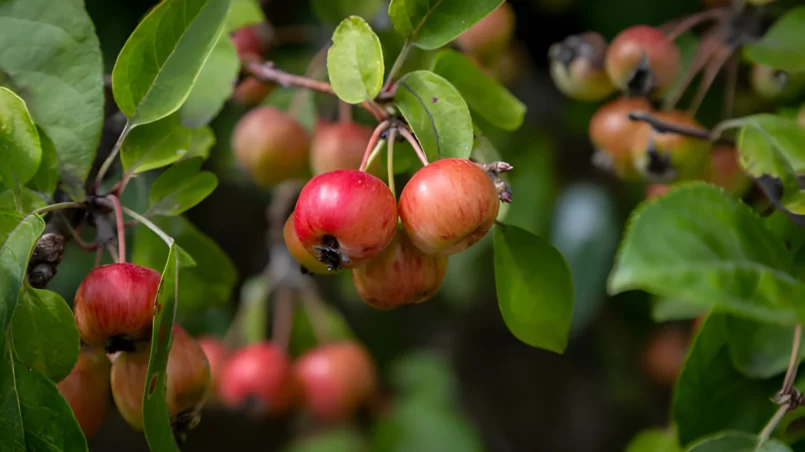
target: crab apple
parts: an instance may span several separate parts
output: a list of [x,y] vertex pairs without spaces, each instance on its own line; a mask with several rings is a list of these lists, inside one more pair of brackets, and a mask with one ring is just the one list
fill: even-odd
[[309,133],[300,123],[287,114],[274,107],[265,106],[252,109],[241,118],[233,131],[232,144],[233,151],[243,167],[257,184],[266,188],[273,187],[285,180],[303,177],[308,173],[310,141]]
[[270,30],[262,24],[258,24],[241,28],[234,31],[230,34],[230,38],[235,47],[239,57],[242,60],[254,59],[259,61],[267,49],[271,37]]
[[283,231],[284,240],[287,248],[292,257],[300,264],[303,272],[324,275],[335,273],[328,269],[327,265],[321,262],[312,254],[306,250],[299,240],[294,228],[294,216],[292,213],[286,221]]
[[[359,169],[365,152],[374,130],[367,126],[350,121],[327,122],[323,120],[319,120],[314,131],[310,154],[311,167],[313,174],[317,175],[341,169]],[[383,169],[380,159],[375,159],[367,170],[371,174],[379,177],[383,176]]]
[[313,177],[301,190],[294,212],[294,229],[299,240],[305,249],[332,270],[342,267],[352,268],[372,259],[383,251],[393,238],[397,221],[397,209],[394,195],[386,184],[375,176],[356,170],[337,170]]
[[760,64],[754,64],[751,69],[750,78],[752,88],[757,95],[766,100],[779,101],[788,100],[798,95],[805,87],[805,76],[797,73],[790,73],[772,68],[768,66]]
[[470,160],[458,158],[446,158],[432,162],[415,173],[402,190],[399,203],[399,211],[401,222],[412,243],[426,254],[437,254],[449,255],[457,253],[476,243],[490,230],[496,219],[500,206],[499,195],[494,183],[487,173]]
[[300,386],[293,372],[293,364],[284,350],[270,342],[261,342],[248,345],[233,354],[223,372],[218,394],[223,404],[232,409],[246,409],[252,414],[259,414],[271,416],[281,415],[290,410],[298,400]]
[[[678,181],[702,179],[705,175],[710,159],[711,144],[708,140],[689,136],[673,132],[659,132],[646,123],[642,123],[640,128],[636,131],[632,150],[635,167],[644,179],[652,183],[668,183]],[[681,128],[704,130],[701,125],[689,114],[676,110],[654,112],[654,118]]]
[[551,46],[549,50],[550,66],[550,73],[555,85],[565,95],[575,100],[592,102],[602,100],[614,92],[615,88],[604,69],[604,62],[607,46],[606,42],[601,34],[594,32],[588,32],[570,36],[564,40]]
[[632,140],[636,132],[642,125],[629,119],[629,113],[635,111],[652,111],[653,107],[647,99],[622,97],[613,100],[601,106],[591,118],[588,128],[588,134],[592,144],[596,151],[593,162],[598,167],[604,170],[610,171],[622,179],[627,180],[635,180],[639,178],[635,168],[631,151],[633,147]]
[[196,340],[204,352],[210,367],[210,393],[213,397],[217,393],[223,371],[228,361],[230,355],[229,351],[222,341],[216,337],[212,336],[201,336]]
[[110,353],[129,347],[130,341],[150,337],[155,303],[159,288],[161,277],[160,273],[152,269],[128,263],[117,263],[94,268],[82,281],[76,293],[74,301],[74,313],[78,330],[82,340],[93,347],[104,348]]
[[639,95],[649,95],[655,98],[662,97],[674,83],[680,71],[681,65],[681,54],[674,42],[659,29],[645,25],[634,25],[620,32],[611,42],[607,51],[605,62],[606,71],[615,86],[625,91]]
[[78,359],[70,374],[57,384],[58,390],[70,406],[76,419],[86,438],[94,436],[103,424],[108,415],[110,406],[110,362],[105,353],[101,350],[82,344]]
[[646,187],[646,199],[649,200],[661,197],[671,190],[672,186],[665,184],[648,184]]
[[357,342],[343,341],[323,345],[305,352],[295,363],[294,370],[302,386],[303,396],[303,406],[308,413],[325,422],[339,422],[348,418],[377,391],[378,384],[375,364],[367,350]]
[[480,61],[485,66],[494,61],[504,52],[511,42],[514,34],[515,20],[514,10],[508,2],[504,1],[495,10],[473,25],[456,38],[456,43],[463,52]]
[[258,105],[268,96],[276,85],[272,83],[263,82],[253,77],[249,76],[240,81],[233,92],[233,97],[236,102],[242,106],[251,107]]
[[738,196],[742,196],[749,190],[752,185],[752,180],[750,176],[744,172],[739,163],[739,155],[737,149],[731,145],[720,144],[713,147],[711,154],[711,159],[704,180],[708,182],[721,187],[731,194]]
[[440,254],[426,255],[412,244],[404,229],[398,227],[395,237],[382,253],[369,262],[352,270],[353,281],[360,297],[373,307],[380,309],[390,309],[403,305],[419,303],[428,300],[436,294],[440,287],[447,269],[448,257]]
[[[200,418],[199,413],[208,398],[211,381],[210,366],[203,349],[180,325],[173,325],[173,337],[169,352],[166,373],[167,382],[166,403],[175,433],[181,435],[196,426]],[[154,389],[154,381],[146,382],[150,352],[150,341],[139,341],[134,351],[121,353],[112,361],[111,376],[111,387],[114,400],[121,415],[132,428],[139,431],[143,430],[143,405],[144,391]]]
[[684,364],[690,339],[688,333],[680,327],[668,326],[662,328],[654,333],[645,346],[641,355],[641,366],[645,374],[656,384],[663,386],[673,386]]

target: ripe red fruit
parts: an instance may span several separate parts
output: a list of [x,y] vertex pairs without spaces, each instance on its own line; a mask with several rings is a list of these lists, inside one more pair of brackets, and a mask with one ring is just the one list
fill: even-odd
[[632,158],[633,138],[641,124],[629,119],[628,114],[633,111],[653,111],[652,106],[649,101],[643,98],[630,98],[623,97],[614,100],[600,107],[590,120],[588,134],[596,153],[593,160],[594,164],[601,169],[612,172],[622,179],[627,180],[633,180],[639,178]]
[[[314,131],[310,156],[312,173],[316,175],[341,169],[359,169],[368,144],[373,133],[372,128],[353,122],[328,122],[319,120]],[[383,176],[383,170],[380,159],[375,159],[371,166],[367,171],[372,174],[379,177]]]
[[299,391],[299,384],[292,370],[293,366],[287,354],[275,344],[268,342],[251,344],[237,351],[230,359],[222,375],[219,397],[223,404],[233,409],[245,409],[254,414],[263,414],[271,416],[283,414],[289,410],[298,399]]
[[499,212],[500,204],[498,192],[488,174],[468,159],[447,158],[434,161],[414,174],[401,192],[399,204],[399,212],[402,223],[412,243],[426,254],[438,254],[448,255],[457,253],[476,243],[491,229]]
[[234,45],[241,60],[253,59],[258,60],[262,59],[262,54],[267,50],[270,39],[269,31],[263,24],[259,24],[241,28],[234,31],[229,35]]
[[[687,180],[698,180],[703,178],[709,164],[711,144],[709,140],[696,138],[672,132],[660,133],[656,131],[648,124],[642,123],[635,133],[632,151],[635,167],[645,180],[654,183],[666,183]],[[701,125],[689,114],[676,110],[654,112],[655,118],[682,128],[697,128],[703,130]]]
[[[200,419],[199,413],[207,399],[211,382],[210,367],[203,349],[180,325],[174,325],[166,372],[167,378],[167,390],[166,401],[175,434],[180,437],[189,430],[195,427]],[[121,415],[132,428],[139,431],[143,429],[143,398],[145,389],[153,390],[155,381],[146,382],[150,350],[149,341],[138,342],[136,351],[120,353],[112,362],[111,377],[111,387],[114,400]]]
[[684,364],[689,342],[689,334],[681,328],[669,326],[659,330],[650,338],[641,355],[641,364],[644,372],[654,383],[663,386],[672,386],[678,377]]
[[295,365],[295,372],[302,385],[304,398],[303,404],[307,412],[324,422],[336,422],[344,420],[349,417],[377,391],[376,367],[367,350],[360,344],[346,341],[328,344],[309,350],[298,359]]
[[271,92],[275,86],[275,84],[262,82],[253,77],[250,76],[243,79],[236,87],[233,94],[235,101],[241,105],[247,107],[252,107],[261,103]]
[[243,167],[257,184],[264,187],[272,187],[285,180],[303,177],[308,174],[310,139],[309,133],[300,123],[287,114],[273,107],[266,106],[252,109],[241,118],[233,131],[232,144],[233,151]]
[[292,257],[300,264],[304,272],[318,274],[332,274],[335,272],[329,270],[326,264],[322,263],[312,254],[306,250],[299,240],[294,228],[294,216],[292,213],[286,221],[283,231],[284,240],[287,248]]
[[577,35],[573,35],[558,43],[552,45],[549,51],[551,76],[558,89],[567,96],[575,100],[592,102],[602,100],[614,92],[615,88],[604,69],[604,62],[607,48],[607,44],[602,35],[595,32],[587,32]]
[[230,352],[224,345],[222,341],[216,337],[212,336],[202,336],[196,340],[204,352],[210,367],[210,374],[211,378],[210,385],[210,394],[213,395],[217,394],[218,389],[223,371],[229,359]]
[[489,66],[502,55],[512,40],[514,32],[515,20],[514,10],[508,2],[503,2],[501,5],[456,38],[456,43],[462,51],[478,60],[485,66]]
[[394,196],[387,185],[375,176],[356,170],[338,170],[313,177],[301,190],[294,212],[294,226],[297,237],[308,252],[313,254],[331,270],[336,270],[342,266],[350,268],[370,260],[382,252],[393,238],[397,217],[397,210]]
[[57,384],[59,391],[69,404],[78,423],[87,439],[93,437],[103,424],[108,415],[110,406],[110,361],[102,350],[96,349],[86,345],[82,345],[78,360],[70,374]]
[[153,312],[161,278],[161,274],[152,269],[128,263],[116,263],[95,268],[84,279],[77,290],[74,302],[74,312],[78,330],[83,341],[96,348],[106,348],[109,353],[129,347],[125,342],[149,337],[151,332]]
[[380,309],[390,309],[398,306],[423,302],[434,296],[439,289],[447,269],[448,257],[440,254],[426,255],[413,245],[404,229],[399,227],[393,240],[381,254],[369,262],[352,270],[353,282],[361,298],[374,307]]
[[681,55],[675,43],[659,29],[645,25],[637,25],[628,28],[619,33],[610,43],[605,62],[606,71],[613,83],[621,89],[639,95],[649,95],[656,98],[665,94],[675,81],[680,71],[681,65]]
[[752,185],[752,179],[744,172],[739,163],[739,155],[737,149],[731,145],[716,145],[711,152],[711,159],[704,179],[708,182],[721,187],[731,194],[738,196],[744,195]]

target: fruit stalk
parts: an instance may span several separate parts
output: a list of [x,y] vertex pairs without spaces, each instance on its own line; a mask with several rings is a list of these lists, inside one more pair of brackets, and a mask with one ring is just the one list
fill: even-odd
[[386,120],[380,123],[375,129],[369,141],[361,164],[358,170],[364,172],[368,166],[369,160],[374,148],[383,132],[385,132],[390,127],[390,122]]
[[411,132],[404,127],[399,127],[398,129],[400,134],[408,141],[415,151],[423,166],[427,166],[429,163],[425,153],[424,152],[416,139]]
[[713,8],[697,13],[692,14],[661,27],[661,29],[668,29],[666,34],[671,40],[675,40],[680,37],[683,33],[700,24],[710,20],[720,19],[728,15],[730,9],[726,7],[721,7],[719,8]]
[[676,125],[660,119],[645,111],[632,111],[628,116],[631,121],[642,121],[648,123],[656,131],[662,133],[674,133],[695,138],[707,140],[711,140],[711,132],[705,129]]
[[381,92],[386,92],[390,91],[392,84],[393,79],[399,71],[404,63],[406,59],[411,48],[411,44],[410,40],[406,39],[401,50],[396,59],[387,77],[387,79],[382,89],[381,88]]
[[387,162],[387,175],[388,179],[387,183],[392,194],[396,200],[396,193],[394,177],[394,165],[393,154],[394,144],[396,140],[397,136],[397,132],[398,128],[394,127],[393,126],[389,132],[388,139]]

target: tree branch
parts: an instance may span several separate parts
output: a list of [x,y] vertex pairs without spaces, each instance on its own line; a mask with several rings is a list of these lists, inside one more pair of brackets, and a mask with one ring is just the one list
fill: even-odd
[[628,114],[629,119],[633,121],[642,121],[647,123],[653,127],[656,132],[663,133],[674,133],[700,139],[707,140],[711,140],[711,134],[709,130],[702,128],[696,127],[680,126],[657,118],[647,111],[638,110],[640,111],[633,111]]

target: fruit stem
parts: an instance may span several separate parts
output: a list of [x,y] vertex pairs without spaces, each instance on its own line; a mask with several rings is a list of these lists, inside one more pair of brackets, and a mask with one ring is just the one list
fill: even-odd
[[117,263],[126,262],[126,253],[125,238],[124,223],[121,205],[118,197],[114,195],[108,195],[108,197],[111,201],[115,214],[118,239],[118,245],[119,258],[114,259]]
[[[97,250],[100,246],[96,243],[88,243],[83,241],[80,236],[79,231],[75,228],[62,216],[62,224],[70,235],[76,244],[81,250],[89,252]],[[61,215],[61,213],[58,214]]]
[[427,166],[429,163],[426,155],[416,139],[407,128],[403,127],[398,128],[400,134],[408,141],[413,148],[421,162],[422,162],[423,166]]
[[367,166],[368,164],[369,158],[382,133],[386,131],[390,127],[390,122],[387,120],[382,122],[376,127],[371,136],[364,154],[362,162],[359,168],[360,171],[366,171]]
[[339,105],[338,114],[340,123],[352,123],[352,114],[351,105],[343,101],[339,101]]
[[698,109],[723,66],[727,63],[734,53],[735,48],[725,45],[721,45],[714,53],[707,65],[705,66],[695,98],[691,103],[688,109],[689,114],[694,115]]
[[692,28],[700,24],[709,20],[713,20],[722,18],[728,15],[731,9],[727,7],[719,7],[710,9],[697,13],[692,14],[673,22],[666,24],[660,28],[671,28],[666,34],[671,40],[676,40],[681,35]]
[[795,328],[792,343],[792,349],[789,364],[780,393],[784,395],[790,393],[793,387],[799,361],[799,355],[801,342],[802,330],[801,324],[797,324]]
[[745,118],[736,118],[734,119],[726,120],[719,123],[712,129],[711,134],[711,141],[714,141],[721,137],[722,134],[727,130],[734,128],[738,128],[743,126],[745,122]]
[[768,440],[771,434],[774,430],[782,418],[788,411],[791,405],[789,404],[782,404],[778,409],[763,429],[759,435],[757,443],[758,450],[763,443]]
[[662,133],[674,133],[695,138],[706,140],[711,140],[711,132],[706,129],[697,127],[680,126],[669,122],[664,121],[655,117],[650,112],[638,110],[639,111],[633,111],[628,114],[629,119],[633,121],[643,121],[652,126],[655,131]]
[[372,150],[369,157],[366,167],[370,167],[373,163],[386,143],[386,139],[380,139]]
[[401,50],[396,59],[387,77],[387,79],[382,89],[381,88],[381,92],[388,92],[391,86],[393,79],[402,67],[409,53],[412,46],[410,40],[406,39]]
[[77,208],[86,208],[86,204],[81,202],[65,202],[59,203],[51,204],[35,210],[30,213],[32,214],[43,215],[50,212],[64,209]]
[[274,298],[272,325],[272,332],[271,341],[283,350],[287,351],[290,341],[294,311],[294,307],[293,291],[289,288],[285,287],[281,287],[276,290]]
[[127,121],[117,140],[109,154],[98,171],[93,188],[93,193],[96,193],[102,182],[104,176],[114,162],[120,150],[125,139],[132,129],[131,124]]
[[394,163],[393,156],[394,144],[396,140],[398,127],[392,127],[389,132],[388,138],[387,159],[387,174],[388,180],[387,182],[390,190],[396,201],[396,193],[394,175]]

